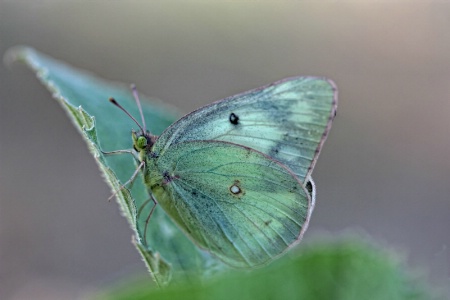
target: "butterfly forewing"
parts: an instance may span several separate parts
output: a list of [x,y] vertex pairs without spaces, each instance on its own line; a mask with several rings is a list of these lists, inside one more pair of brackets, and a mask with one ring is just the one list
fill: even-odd
[[165,150],[176,143],[195,140],[217,140],[231,142],[257,150],[284,164],[304,182],[311,172],[321,148],[329,130],[336,111],[337,102],[335,85],[330,81],[322,78],[306,77],[297,77],[280,81],[267,86],[221,100],[199,109],[187,115],[175,123],[162,134],[158,142]]
[[227,263],[235,267],[252,267],[266,263],[282,253],[290,246],[300,239],[309,221],[311,202],[308,192],[295,175],[278,162],[264,154],[244,146],[218,141],[194,141],[174,144],[163,152],[156,146],[154,152],[162,154],[148,161],[148,166],[150,178],[149,187],[161,206],[199,246],[207,249]]

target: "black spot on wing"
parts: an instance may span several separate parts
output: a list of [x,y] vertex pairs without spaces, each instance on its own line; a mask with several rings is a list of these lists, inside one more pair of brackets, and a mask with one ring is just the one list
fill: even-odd
[[175,179],[179,179],[179,176],[178,175],[170,174],[167,170],[163,172],[163,184],[168,184],[174,180]]
[[238,125],[239,121],[239,117],[234,113],[231,113],[229,117],[229,119],[230,123],[234,125]]

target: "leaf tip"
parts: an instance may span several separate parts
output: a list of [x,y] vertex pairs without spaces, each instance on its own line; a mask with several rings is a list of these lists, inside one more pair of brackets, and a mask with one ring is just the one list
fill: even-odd
[[27,57],[33,50],[33,49],[26,46],[21,45],[15,46],[14,46],[8,49],[5,53],[3,57],[3,64],[9,68],[11,67],[13,63],[18,62],[16,61],[26,62],[27,58]]

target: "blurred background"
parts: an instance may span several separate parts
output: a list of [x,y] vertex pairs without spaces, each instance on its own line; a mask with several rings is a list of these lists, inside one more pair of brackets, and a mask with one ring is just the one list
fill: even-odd
[[[363,233],[380,245],[404,255],[409,266],[438,285],[449,284],[450,197],[450,3],[428,1],[387,3],[342,1],[307,2],[159,1],[0,1],[0,56],[9,48],[18,44],[27,45],[105,78],[136,84],[142,93],[162,99],[186,112],[221,98],[294,75],[317,75],[332,78],[339,87],[339,105],[337,117],[313,174],[318,188],[316,209],[303,242],[308,243],[325,235],[340,236],[350,232]],[[84,143],[61,109],[29,70],[19,64],[8,67],[1,64],[0,73],[0,299],[66,299],[77,298],[146,270],[130,240],[132,234],[116,203],[107,201],[110,193]]]

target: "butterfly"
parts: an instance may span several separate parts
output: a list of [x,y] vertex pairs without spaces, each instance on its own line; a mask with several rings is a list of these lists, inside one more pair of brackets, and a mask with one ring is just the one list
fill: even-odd
[[[143,174],[145,183],[154,205],[146,220],[147,224],[156,205],[160,205],[194,243],[211,253],[230,266],[240,268],[256,267],[270,262],[300,241],[309,223],[315,202],[315,187],[311,174],[320,152],[330,130],[337,108],[337,88],[331,80],[317,77],[293,77],[214,102],[188,114],[170,126],[158,137],[151,134],[145,127],[145,121],[141,110],[142,126],[122,108],[141,127],[138,132],[132,131],[133,151],[139,165],[130,182],[139,174]],[[140,108],[137,92],[134,88],[135,98]],[[110,100],[121,108],[116,100]]]

